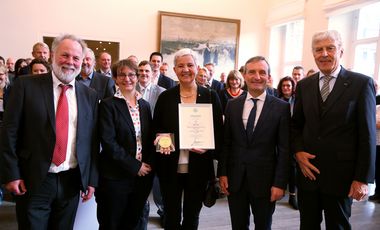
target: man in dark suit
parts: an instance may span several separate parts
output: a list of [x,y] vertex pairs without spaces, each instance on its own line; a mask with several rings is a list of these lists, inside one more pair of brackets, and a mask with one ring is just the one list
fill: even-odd
[[76,79],[87,86],[95,90],[98,94],[98,99],[101,100],[105,98],[113,96],[115,92],[114,89],[114,83],[113,79],[106,76],[100,73],[94,71],[95,64],[95,57],[94,53],[91,49],[87,48],[84,57],[83,61],[80,75],[77,76]]
[[250,59],[246,62],[244,76],[248,89],[247,97],[241,97],[231,100],[227,103],[225,115],[224,142],[222,153],[219,159],[218,170],[219,181],[223,193],[227,194],[233,230],[249,229],[250,217],[250,206],[254,217],[255,229],[271,229],[272,215],[275,209],[275,202],[283,197],[287,182],[287,175],[289,166],[289,135],[290,109],[289,104],[271,95],[266,92],[267,82],[270,71],[269,65],[264,57],[258,56]]
[[213,80],[213,76],[215,72],[215,65],[212,63],[208,63],[204,66],[208,69],[209,73],[209,79],[207,79],[208,81],[208,86],[219,94],[220,91],[223,90],[224,87],[222,83],[214,79]]
[[15,195],[17,220],[19,225],[19,229],[72,229],[78,204],[80,193],[84,202],[91,199],[98,179],[96,161],[99,144],[96,140],[97,107],[98,103],[97,96],[95,91],[75,81],[75,77],[79,74],[86,44],[78,38],[72,35],[62,35],[54,40],[52,45],[53,55],[52,72],[47,74],[21,77],[15,81],[9,99],[9,104],[5,113],[0,148],[0,166],[2,181],[7,189]]
[[153,76],[152,83],[162,87],[166,89],[169,89],[175,86],[176,86],[176,82],[170,78],[160,73],[160,68],[162,64],[163,60],[163,57],[161,53],[159,52],[153,52],[150,56],[149,60],[152,64],[153,68]]
[[298,82],[297,87],[291,128],[292,138],[292,150],[298,163],[297,178],[299,208],[300,212],[300,229],[319,229],[322,221],[322,214],[324,210],[326,229],[351,229],[349,221],[351,211],[352,199],[361,200],[368,194],[368,183],[372,183],[374,179],[374,171],[376,140],[375,119],[375,97],[374,84],[372,79],[364,75],[346,70],[339,64],[343,54],[342,41],[339,33],[333,30],[316,33],[312,39],[312,50],[315,61],[320,71],[313,75]]
[[112,73],[111,68],[112,59],[111,54],[105,51],[99,54],[98,61],[99,68],[96,72],[100,73],[106,76],[111,78],[113,77]]

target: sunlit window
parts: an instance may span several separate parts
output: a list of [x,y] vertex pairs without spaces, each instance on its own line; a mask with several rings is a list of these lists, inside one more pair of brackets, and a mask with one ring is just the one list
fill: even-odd
[[372,4],[364,7],[360,9],[359,13],[358,28],[357,35],[357,39],[362,39],[366,38],[377,37],[379,36],[380,14],[380,2],[378,3]]
[[304,20],[297,20],[288,23],[272,27],[271,31],[269,61],[271,64],[272,72],[272,76],[274,80],[274,85],[283,77],[291,74],[293,67],[302,63],[303,42],[304,28]]

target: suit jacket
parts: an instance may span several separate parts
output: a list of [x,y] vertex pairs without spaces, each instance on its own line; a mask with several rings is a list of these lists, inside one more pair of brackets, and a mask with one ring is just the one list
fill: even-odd
[[[159,97],[155,107],[153,122],[155,127],[154,129],[154,133],[174,133],[174,139],[176,151],[168,155],[157,153],[157,175],[168,183],[177,183],[176,179],[179,155],[179,131],[178,104],[181,102],[179,93],[180,85],[163,92]],[[202,180],[207,181],[214,175],[212,159],[216,157],[219,153],[222,140],[222,115],[220,102],[218,97],[214,91],[198,86],[197,90],[198,94],[196,101],[196,103],[212,103],[215,141],[215,151],[208,151],[203,154],[199,154],[190,152],[189,157],[189,175],[192,180]]]
[[[97,92],[98,96],[98,99],[101,100],[113,96],[115,92],[114,90],[114,86],[115,84],[112,78],[106,76],[100,73],[93,71],[93,76],[90,83],[89,87],[93,89]],[[80,81],[81,76],[79,74],[76,79]]]
[[164,75],[160,74],[159,77],[158,82],[157,84],[162,87],[166,89],[168,89],[172,88],[176,86],[176,82],[170,78]]
[[[7,109],[4,115],[4,124],[2,132],[2,140],[0,145],[1,171],[4,183],[19,179],[24,179],[27,190],[33,193],[38,190],[41,183],[47,175],[52,160],[55,143],[55,116],[52,75],[51,73],[40,75],[22,76],[14,82],[9,98]],[[80,173],[80,184],[78,187],[85,191],[88,185],[97,186],[98,177],[96,164],[99,144],[96,140],[97,130],[97,110],[98,102],[96,92],[80,83],[75,82],[75,86],[77,102],[77,124],[76,145],[75,149]]]
[[292,149],[293,153],[304,151],[317,156],[309,161],[319,169],[320,173],[315,181],[311,181],[299,173],[297,177],[298,186],[305,190],[313,190],[320,189],[322,193],[337,195],[348,195],[351,183],[355,180],[365,183],[371,183],[374,179],[374,171],[376,144],[375,97],[373,80],[366,76],[346,70],[342,67],[334,86],[326,101],[322,103],[319,87],[319,73],[313,75],[298,82],[292,120]]
[[219,160],[218,167],[218,176],[228,176],[229,192],[237,192],[245,182],[247,183],[254,196],[259,197],[267,197],[271,195],[271,187],[274,186],[280,188],[285,189],[287,184],[287,177],[289,165],[289,131],[290,113],[289,104],[273,96],[267,94],[262,110],[255,127],[252,139],[248,140],[242,119],[244,104],[246,97],[242,96],[228,101],[225,112],[224,138],[222,154]]
[[[164,91],[165,91],[165,88],[161,87],[157,85],[152,84],[151,83],[149,92],[148,92],[144,95],[142,95],[145,101],[146,100],[149,104],[152,112],[153,111],[154,111],[156,103],[160,94]],[[141,89],[139,84],[136,85],[136,90],[141,93]]]
[[[102,146],[102,151],[100,155],[99,168],[100,176],[111,179],[118,179],[129,178],[133,179],[137,175],[142,163],[136,159],[136,153],[137,149],[136,144],[136,135],[134,125],[125,100],[115,97],[105,99],[101,102],[99,110],[99,128]],[[152,119],[149,103],[142,99],[138,100],[140,116],[140,121],[142,137],[142,161],[151,165],[153,164],[154,150],[151,125]]]
[[212,80],[211,89],[212,89],[216,91],[218,93],[224,88],[223,84],[220,82],[214,79]]

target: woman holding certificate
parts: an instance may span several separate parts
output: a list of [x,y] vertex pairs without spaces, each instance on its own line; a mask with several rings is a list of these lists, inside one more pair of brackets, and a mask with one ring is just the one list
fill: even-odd
[[166,217],[165,230],[192,229],[198,229],[199,216],[208,181],[214,179],[213,158],[218,155],[222,134],[222,114],[220,102],[217,94],[213,91],[197,85],[195,79],[198,69],[196,57],[191,49],[181,49],[174,56],[174,70],[179,80],[179,85],[164,92],[159,97],[155,108],[153,120],[157,137],[155,141],[158,153],[157,162],[157,171],[160,182]]
[[151,115],[150,106],[135,89],[137,81],[137,73],[138,69],[135,63],[127,59],[117,62],[112,68],[112,73],[116,78],[116,82],[119,87],[114,96],[106,99],[100,103],[99,114],[99,128],[101,138],[102,150],[100,154],[99,167],[99,185],[95,194],[98,205],[97,213],[99,224],[99,229],[135,229],[152,186],[152,171],[151,164],[154,153],[154,149],[151,126]]

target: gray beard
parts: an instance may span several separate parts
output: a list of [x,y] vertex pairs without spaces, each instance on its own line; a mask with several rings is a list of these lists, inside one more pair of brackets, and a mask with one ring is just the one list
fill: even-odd
[[65,73],[62,71],[62,67],[58,66],[54,61],[52,64],[52,68],[54,73],[59,80],[63,83],[67,84],[71,82],[76,76],[78,76],[81,70],[80,68],[75,70],[73,73]]

